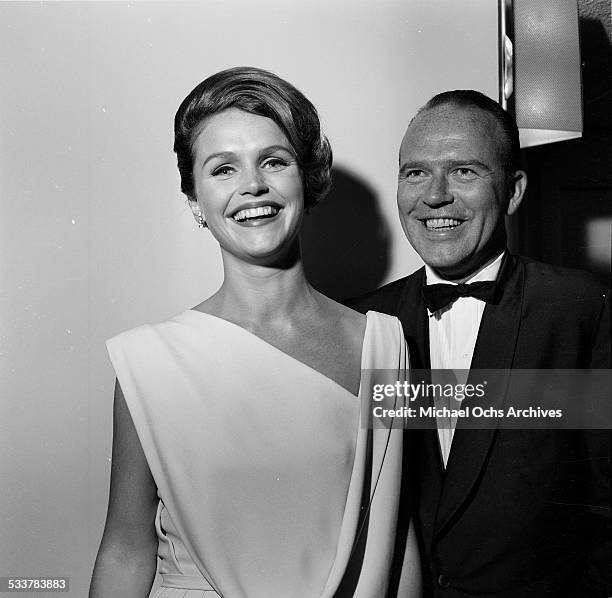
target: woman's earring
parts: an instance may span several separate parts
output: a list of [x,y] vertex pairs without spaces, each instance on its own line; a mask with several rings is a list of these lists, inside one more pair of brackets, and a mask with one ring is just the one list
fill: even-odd
[[188,196],[187,202],[199,228],[207,228],[207,224],[201,209],[196,199]]

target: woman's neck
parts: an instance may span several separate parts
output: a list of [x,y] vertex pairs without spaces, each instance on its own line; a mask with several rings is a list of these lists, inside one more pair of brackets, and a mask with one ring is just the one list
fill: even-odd
[[263,324],[267,322],[276,322],[301,316],[309,309],[316,308],[319,294],[311,287],[306,278],[301,260],[298,256],[279,266],[264,265],[249,263],[224,254],[223,258],[224,272],[224,281],[218,292],[205,303],[218,315],[233,320]]

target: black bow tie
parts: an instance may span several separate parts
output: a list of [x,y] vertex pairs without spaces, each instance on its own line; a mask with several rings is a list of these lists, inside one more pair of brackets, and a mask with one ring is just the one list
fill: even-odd
[[430,312],[435,312],[461,297],[474,297],[486,302],[495,302],[497,297],[497,285],[495,281],[484,281],[468,284],[460,284],[456,285],[446,284],[439,284],[427,285],[423,287],[423,296],[426,306]]

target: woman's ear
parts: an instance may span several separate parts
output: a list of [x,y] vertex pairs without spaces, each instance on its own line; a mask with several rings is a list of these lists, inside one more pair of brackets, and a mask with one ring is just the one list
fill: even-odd
[[514,173],[511,184],[510,192],[510,196],[506,212],[507,216],[514,214],[520,206],[526,190],[527,184],[527,175],[523,170],[519,170]]
[[205,220],[204,215],[198,202],[196,198],[189,197],[187,201],[189,205],[195,220],[199,228],[204,228],[208,226]]

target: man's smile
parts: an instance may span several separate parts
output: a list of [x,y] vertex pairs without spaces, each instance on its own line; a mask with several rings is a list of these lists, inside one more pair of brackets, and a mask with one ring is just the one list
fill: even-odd
[[425,226],[429,230],[437,231],[441,231],[452,230],[462,225],[465,221],[460,219],[452,218],[433,218],[419,219]]

